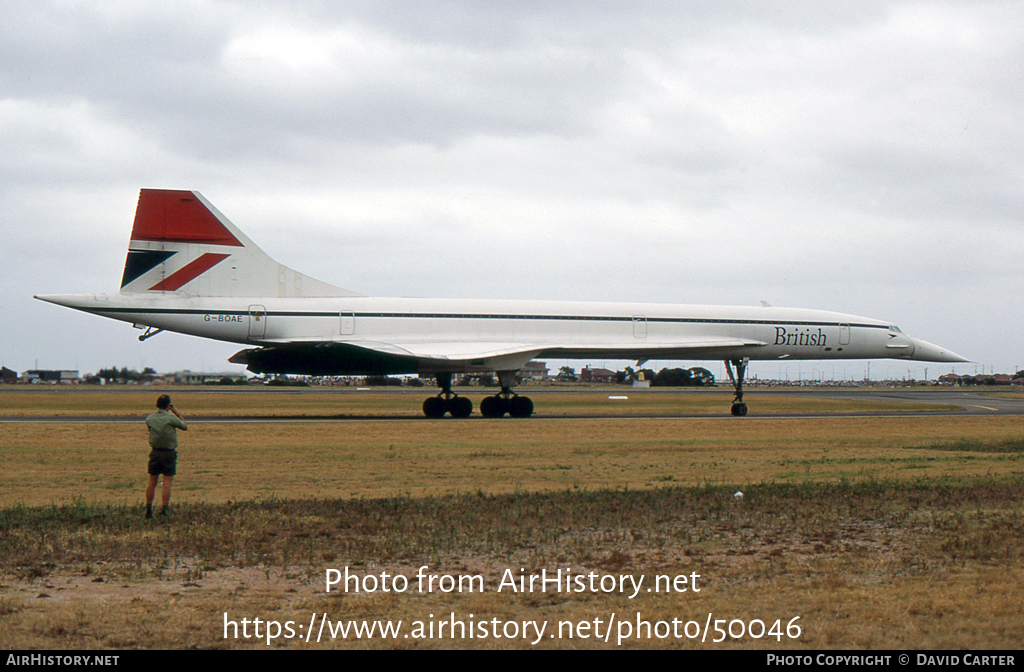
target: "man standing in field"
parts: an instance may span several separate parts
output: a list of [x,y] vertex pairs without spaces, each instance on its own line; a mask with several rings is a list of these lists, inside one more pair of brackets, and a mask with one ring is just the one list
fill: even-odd
[[153,502],[158,479],[163,474],[162,507],[159,515],[167,516],[173,478],[176,473],[177,447],[177,429],[187,430],[187,426],[180,414],[173,405],[169,395],[160,395],[156,403],[158,410],[146,417],[146,424],[149,430],[149,442],[152,449],[149,458],[148,471],[150,478],[146,493],[146,519],[153,518]]

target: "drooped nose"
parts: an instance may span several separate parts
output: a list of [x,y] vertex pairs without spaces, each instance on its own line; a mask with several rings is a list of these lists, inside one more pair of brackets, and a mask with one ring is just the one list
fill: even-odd
[[925,341],[916,338],[912,338],[914,349],[911,359],[920,361],[941,362],[958,363],[969,362],[969,360],[949,350]]

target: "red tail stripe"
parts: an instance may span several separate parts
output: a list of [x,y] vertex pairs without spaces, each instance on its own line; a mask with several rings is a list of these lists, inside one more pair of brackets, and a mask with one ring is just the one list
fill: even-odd
[[140,193],[131,239],[170,242],[188,242],[206,244],[238,246],[243,245],[191,191],[142,189]]
[[175,291],[219,263],[230,255],[222,254],[206,253],[188,264],[149,289],[149,291]]

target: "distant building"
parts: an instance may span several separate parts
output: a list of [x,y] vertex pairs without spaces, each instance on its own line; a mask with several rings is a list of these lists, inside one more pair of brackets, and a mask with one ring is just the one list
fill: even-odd
[[530,380],[537,381],[549,380],[549,370],[545,362],[530,360],[519,370],[519,379],[526,381]]
[[985,385],[1011,385],[1011,379],[1009,375],[1003,374],[976,374],[974,375],[965,375],[961,377],[962,384]]
[[200,372],[193,372],[189,370],[184,370],[160,375],[160,380],[166,383],[173,384],[182,384],[187,385],[202,384],[204,374]]
[[592,368],[586,366],[580,371],[579,378],[581,382],[605,384],[614,382],[615,372],[609,370],[604,368]]
[[247,380],[247,376],[243,373],[233,372],[193,372],[188,370],[161,375],[160,380],[168,384],[187,385],[213,384],[221,382],[222,379],[227,378],[234,382]]
[[646,379],[643,371],[639,371],[636,378],[633,380],[632,387],[637,388],[649,388],[651,385],[651,381]]
[[79,382],[79,372],[76,370],[30,370],[23,373],[21,379],[26,382],[33,383],[75,383]]
[[0,383],[14,383],[18,381],[18,376],[16,372],[12,370],[5,367],[0,367]]

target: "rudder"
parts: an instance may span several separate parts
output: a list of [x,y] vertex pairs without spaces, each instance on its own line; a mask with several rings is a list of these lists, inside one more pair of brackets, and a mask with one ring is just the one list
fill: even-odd
[[269,297],[324,296],[358,296],[351,292],[307,277],[273,261],[200,194],[194,191],[141,189],[120,289],[122,293],[149,292],[172,292],[203,296],[265,296]]

